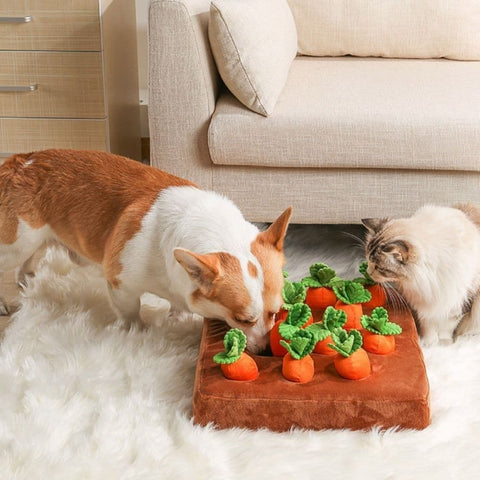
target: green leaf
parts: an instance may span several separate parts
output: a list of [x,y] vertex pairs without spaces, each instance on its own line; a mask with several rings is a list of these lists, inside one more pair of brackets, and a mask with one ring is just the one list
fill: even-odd
[[310,270],[310,276],[320,282],[322,286],[328,285],[331,280],[336,276],[336,272],[324,263],[315,263],[310,266],[309,272]]
[[358,283],[349,280],[345,280],[340,284],[334,285],[333,289],[338,299],[340,299],[343,303],[348,304],[355,304],[367,302],[371,299],[371,293],[366,290],[363,286]]
[[295,303],[290,307],[289,312],[285,320],[279,324],[279,332],[281,336],[285,339],[289,340],[308,321],[311,315],[311,310],[309,306],[305,304],[301,303]]
[[393,322],[389,322],[388,312],[385,308],[381,307],[376,307],[372,312],[371,316],[362,315],[361,319],[361,323],[364,328],[369,331],[375,334],[386,335],[397,335],[402,332],[402,328],[397,324]]
[[314,323],[303,329],[306,331],[310,332],[314,335],[316,342],[316,343],[322,341],[329,336],[330,336],[331,332],[327,329],[326,329],[322,323]]
[[304,285],[300,282],[290,282],[285,279],[284,285],[282,291],[282,296],[285,303],[282,308],[289,310],[293,304],[298,303],[304,303],[306,296],[306,289]]
[[289,276],[289,273],[287,272],[288,271],[282,270],[283,277],[286,278]]
[[225,364],[229,364],[233,363],[239,359],[245,348],[247,342],[246,335],[239,329],[234,328],[229,330],[225,335],[223,342],[224,343],[225,351],[217,354],[213,357],[215,363]]
[[359,268],[359,272],[363,275],[363,281],[362,283],[370,286],[376,284],[376,283],[370,276],[367,272],[368,264],[367,260],[365,261],[360,264]]
[[283,340],[280,341],[280,343],[290,354],[295,359],[299,360],[310,354],[313,350],[317,342],[313,334],[306,330],[299,330],[292,338],[289,344]]
[[345,280],[337,276],[334,276],[330,281],[328,285],[329,286],[332,288],[337,285],[342,285]]
[[401,333],[402,333],[402,327],[399,325],[393,322],[387,322],[384,327],[383,331],[384,331],[383,335],[397,335]]
[[302,284],[306,287],[316,288],[320,288],[323,286],[319,281],[312,277],[304,277],[301,281]]
[[335,350],[343,356],[348,357],[351,355],[361,347],[363,343],[363,340],[361,334],[358,330],[353,329],[348,332],[346,330],[339,328],[332,332],[332,339],[334,343],[327,345],[331,348]]
[[324,328],[331,332],[336,329],[344,326],[347,320],[347,314],[342,310],[338,310],[331,306],[326,308],[323,317],[323,324]]
[[280,323],[279,328],[279,333],[283,339],[290,340],[299,329],[297,326],[289,324],[285,321],[284,321]]
[[301,303],[295,303],[291,308],[285,320],[286,323],[300,328],[308,321],[311,315],[311,310],[309,306],[305,304]]

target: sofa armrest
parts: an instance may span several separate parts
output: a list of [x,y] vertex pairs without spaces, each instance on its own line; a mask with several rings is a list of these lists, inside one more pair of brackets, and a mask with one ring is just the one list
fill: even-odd
[[149,117],[151,160],[152,165],[179,176],[191,179],[203,187],[211,188],[211,163],[208,151],[207,136],[208,125],[215,106],[218,90],[219,78],[208,41],[208,24],[210,0],[153,0],[150,5],[149,16]]

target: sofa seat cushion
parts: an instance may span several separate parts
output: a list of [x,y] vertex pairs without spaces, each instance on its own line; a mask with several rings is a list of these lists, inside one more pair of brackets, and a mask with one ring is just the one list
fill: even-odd
[[324,168],[375,168],[480,171],[480,62],[460,62],[448,60],[430,60],[355,58],[351,57],[335,58],[297,57],[293,62],[286,85],[278,101],[274,114],[268,118],[262,117],[247,109],[227,91],[221,94],[209,126],[209,149],[213,164],[250,166]]

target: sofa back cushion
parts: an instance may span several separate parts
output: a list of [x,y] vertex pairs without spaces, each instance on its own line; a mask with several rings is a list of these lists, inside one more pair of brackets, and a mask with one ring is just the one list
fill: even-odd
[[213,55],[222,79],[230,91],[246,106],[252,110],[265,116],[270,115],[285,84],[290,66],[297,53],[297,39],[295,23],[290,9],[286,0],[213,0],[211,6],[208,34]]
[[299,53],[314,56],[340,56],[344,55],[410,58],[446,58],[462,60],[480,60],[480,0],[292,0],[288,0],[297,26]]

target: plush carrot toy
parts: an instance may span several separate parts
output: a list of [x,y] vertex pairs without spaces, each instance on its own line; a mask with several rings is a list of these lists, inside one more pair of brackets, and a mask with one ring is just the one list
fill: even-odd
[[389,321],[388,313],[386,309],[382,307],[377,307],[372,312],[371,316],[363,315],[361,318],[361,323],[364,328],[363,337],[364,348],[369,352],[377,354],[385,355],[393,352],[395,348],[395,335],[402,333],[402,328],[397,324]]
[[239,329],[234,328],[230,330],[225,334],[224,341],[225,351],[217,354],[213,357],[214,363],[219,363],[222,371],[225,377],[232,380],[247,381],[254,380],[259,376],[258,368],[255,361],[244,351],[247,341],[245,334]]
[[304,303],[306,296],[306,289],[304,285],[300,282],[291,282],[285,279],[284,284],[282,291],[282,297],[284,301],[280,311],[276,315],[276,321],[283,321],[287,316],[289,311],[295,303]]
[[332,283],[338,280],[335,271],[323,263],[315,263],[310,266],[310,276],[303,278],[301,282],[307,289],[305,302],[313,309],[324,309],[335,304],[337,299],[332,289]]
[[331,334],[335,330],[344,326],[346,322],[346,313],[342,310],[338,310],[333,307],[329,306],[324,313],[322,322],[312,324],[308,329],[313,332],[317,340],[314,350],[315,353],[326,355],[335,355],[337,352],[328,345],[333,342]]
[[344,328],[347,330],[354,329],[360,329],[361,325],[360,321],[363,313],[362,303],[367,302],[371,299],[371,294],[363,286],[356,282],[348,280],[338,282],[332,287],[338,299],[335,305],[335,308],[345,311],[347,318]]
[[367,272],[368,263],[365,261],[359,265],[359,271],[363,276],[354,280],[354,281],[363,285],[371,294],[371,300],[365,303],[364,304],[364,308],[371,309],[378,307],[384,306],[387,301],[386,293],[384,287],[373,280]]
[[315,335],[310,331],[300,329],[293,334],[290,339],[290,344],[281,339],[281,345],[289,352],[283,357],[282,368],[282,373],[285,378],[293,382],[304,383],[311,381],[314,375],[314,363],[310,353],[312,352],[316,342]]
[[371,371],[371,366],[367,352],[362,347],[362,336],[358,330],[353,329],[348,332],[343,329],[338,329],[331,333],[334,343],[329,346],[338,352],[334,359],[334,365],[337,372],[344,378],[354,380],[359,380],[368,377]]
[[285,320],[281,322],[276,322],[270,332],[270,346],[273,356],[284,356],[288,351],[280,344],[280,340],[290,340],[294,333],[312,323],[313,319],[311,313],[311,309],[305,304],[301,303],[297,303],[292,305]]

